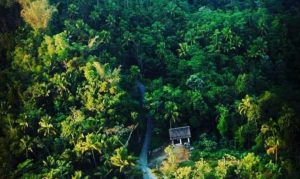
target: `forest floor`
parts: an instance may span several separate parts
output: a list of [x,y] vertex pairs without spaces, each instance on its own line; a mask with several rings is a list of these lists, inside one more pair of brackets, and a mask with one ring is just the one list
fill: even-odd
[[[189,159],[190,153],[189,149],[188,149],[182,145],[175,145],[173,149],[174,154],[177,156],[177,162],[179,163],[183,161],[185,161]],[[149,159],[149,161],[148,165],[150,168],[154,168],[158,169],[163,161],[168,157],[166,153],[162,150],[162,151]]]

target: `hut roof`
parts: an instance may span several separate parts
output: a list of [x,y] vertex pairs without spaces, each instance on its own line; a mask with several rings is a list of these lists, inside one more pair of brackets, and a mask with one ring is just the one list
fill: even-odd
[[176,140],[184,138],[189,138],[191,137],[190,126],[185,126],[181,127],[175,128],[170,128],[169,131],[170,140]]

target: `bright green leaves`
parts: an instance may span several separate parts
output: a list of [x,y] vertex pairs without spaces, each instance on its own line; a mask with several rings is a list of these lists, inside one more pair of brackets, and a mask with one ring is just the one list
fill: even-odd
[[[67,33],[63,32],[53,36],[44,36],[39,48],[34,50],[38,56],[34,57],[28,55],[28,59],[23,59],[29,51],[28,49],[17,48],[15,54],[15,67],[21,67],[29,73],[38,71],[33,68],[39,67],[39,71],[43,72],[39,76],[32,79],[33,83],[28,83],[23,93],[20,89],[16,90],[19,96],[23,112],[19,114],[18,119],[14,125],[17,125],[16,135],[20,136],[18,142],[14,142],[10,147],[15,147],[19,149],[13,152],[16,156],[31,157],[33,154],[37,159],[33,162],[35,166],[37,161],[44,160],[45,165],[44,170],[35,175],[28,172],[28,176],[63,177],[73,175],[73,162],[79,158],[94,166],[99,164],[100,166],[107,165],[115,148],[120,147],[124,142],[127,146],[129,141],[125,136],[133,131],[126,128],[125,123],[129,125],[133,122],[127,123],[131,117],[136,121],[138,114],[123,106],[130,103],[130,96],[126,96],[128,101],[124,102],[123,97],[127,94],[120,86],[121,75],[120,68],[111,68],[110,64],[101,64],[92,57],[87,58],[87,60],[82,57],[71,57],[74,48],[74,44],[70,45]],[[89,42],[91,50],[95,48],[100,44],[107,42],[106,33],[95,35]],[[106,133],[106,130],[113,127],[121,122],[118,135],[113,135]],[[68,155],[63,159],[56,159],[54,155],[62,153],[62,151],[68,151]],[[44,155],[54,158],[49,158],[45,162]],[[33,153],[39,151],[38,156]],[[26,63],[17,63],[22,61]]]
[[52,78],[49,79],[50,82],[54,85],[57,90],[58,91],[56,92],[61,94],[65,91],[69,91],[69,89],[68,89],[71,84],[68,81],[66,76],[68,75],[65,73],[60,73],[62,74],[55,73]]
[[[21,98],[23,95],[23,99],[24,97],[28,100],[29,99],[35,101],[39,98],[44,97],[46,97],[50,95],[49,85],[43,82],[44,83],[33,83],[32,86],[29,87],[24,93],[25,94],[21,94]],[[23,100],[25,100],[24,98]]]
[[218,105],[217,107],[216,105],[216,108],[219,114],[219,118],[217,126],[217,128],[223,137],[225,137],[229,129],[229,121],[228,123],[229,117],[229,111],[226,107],[222,105]]
[[69,116],[61,122],[61,137],[67,138],[68,139],[73,143],[75,138],[76,139],[80,137],[79,136],[82,134],[86,134],[85,135],[90,132],[95,132],[103,128],[104,127],[101,127],[102,124],[101,119],[96,119],[91,117],[87,117],[81,110],[77,110],[73,108],[71,111],[70,116]]
[[207,109],[207,107],[203,98],[202,94],[198,91],[186,91],[184,95],[186,99],[187,105],[186,107],[190,107],[194,110],[200,110],[198,111],[202,114],[206,114],[205,113]]
[[231,51],[235,50],[242,45],[242,43],[241,38],[234,33],[229,27],[224,27],[222,30],[216,29],[211,37],[211,44],[212,45],[208,46],[210,52],[223,53],[227,53]]
[[78,140],[75,145],[74,149],[79,155],[80,156],[84,154],[85,152],[92,151],[96,151],[100,154],[102,153],[102,149],[104,144],[104,139],[102,135],[100,134],[99,134],[90,133],[85,136],[81,134]]
[[[74,175],[72,175],[72,179],[79,179],[83,178],[83,176],[82,171],[75,171]],[[87,176],[86,178],[88,178]]]
[[256,121],[260,119],[260,109],[255,98],[251,97],[248,95],[245,96],[245,97],[240,103],[238,107],[238,110],[240,114],[246,116],[247,120],[250,121]]
[[255,122],[254,132],[261,132],[256,139],[257,145],[264,145],[264,146],[268,155],[273,155],[276,162],[279,160],[279,151],[285,149],[287,144],[290,140],[286,137],[289,132],[288,128],[290,127],[292,119],[293,119],[295,114],[293,110],[285,104],[282,104],[278,97],[275,93],[270,91],[265,91],[261,96],[257,97],[251,97],[247,94],[246,96],[239,105],[238,109],[240,114],[245,116],[248,120],[249,123],[239,128],[240,133],[241,132],[245,131],[244,127],[251,127],[251,122]]
[[120,79],[120,68],[110,69],[109,65],[107,64],[105,64],[103,65],[96,61],[91,62],[93,63],[89,62],[83,67],[82,68],[84,72],[84,75],[88,83],[92,84],[93,83],[100,80],[105,81],[113,85],[117,85],[119,83]]
[[177,169],[178,167],[177,158],[171,146],[169,146],[164,149],[166,150],[164,150],[168,157],[167,160],[162,162],[162,166],[160,167],[160,171],[166,176],[171,177]]
[[248,143],[252,142],[253,138],[252,138],[258,131],[258,125],[261,124],[262,116],[263,116],[262,112],[261,105],[256,97],[252,97],[248,95],[246,95],[244,99],[242,99],[240,103],[238,105],[238,110],[239,114],[243,116],[247,119],[247,123],[246,124],[239,127],[239,128],[235,133],[236,140],[238,141],[241,146],[242,146]]
[[16,47],[14,51],[14,55],[13,64],[16,69],[21,70],[30,74],[39,73],[39,76],[44,76],[43,72],[48,72],[51,65],[56,64],[63,61],[66,61],[70,54],[70,45],[68,41],[66,32],[62,32],[51,37],[47,35],[43,36],[40,34],[35,35],[35,38],[29,38],[23,41]]
[[27,159],[21,163],[18,164],[17,169],[15,172],[18,173],[24,173],[24,172],[29,170],[32,169],[33,165],[34,167],[33,162],[33,160],[31,159]]
[[232,50],[235,50],[242,45],[242,41],[241,38],[234,33],[231,28],[225,27],[226,28],[222,29],[221,34],[222,32],[223,39],[221,40],[225,41],[223,43],[223,48],[224,52],[228,52]]
[[46,47],[47,52],[50,57],[54,57],[52,56],[56,53],[55,51],[56,49],[54,39],[50,38],[52,37],[46,36],[44,38],[44,44]]
[[61,135],[63,137],[72,138],[76,137],[73,135],[78,135],[80,134],[76,134],[76,130],[78,130],[77,124],[78,125],[80,125],[82,121],[83,121],[85,117],[83,113],[82,112],[78,110],[72,109],[71,112],[72,112],[70,116],[65,120],[61,123],[62,128]]
[[94,67],[93,63],[90,62],[86,64],[83,68],[84,76],[87,81],[88,82],[92,83],[92,84],[97,82],[97,80],[98,82],[103,75],[104,78],[104,71],[103,67],[99,64],[99,66]]
[[56,132],[51,120],[51,117],[49,116],[46,116],[42,117],[42,118],[39,123],[40,127],[38,130],[39,133],[43,133],[44,136],[53,135],[51,134],[56,134]]
[[180,168],[176,170],[175,175],[174,173],[175,178],[180,179],[187,179],[191,177],[192,171],[192,167],[188,166],[190,167],[180,167]]
[[52,96],[54,105],[54,110],[59,111],[68,108],[68,106],[73,104],[76,99],[73,93],[76,89],[77,88],[76,83],[71,83],[76,80],[77,74],[78,76],[77,72],[73,71],[70,70],[69,72],[55,73],[50,77],[48,77],[50,89],[51,88],[56,90],[51,92]]
[[124,93],[119,87],[118,84],[120,80],[119,74],[121,69],[114,69],[112,70],[108,68],[108,65],[101,65],[97,62],[92,63],[87,63],[85,67],[83,67],[84,74],[87,81],[86,82],[84,87],[80,89],[83,102],[87,109],[94,111],[106,111],[118,104]]
[[251,75],[247,74],[239,74],[237,78],[235,84],[235,88],[238,94],[244,94],[251,91],[252,85],[250,85],[252,81],[251,80]]
[[65,32],[55,35],[53,41],[54,39],[55,51],[59,58],[65,58],[67,56],[68,52],[69,45],[67,41],[67,34]]
[[[16,68],[25,72],[41,72],[42,70],[42,66],[37,60],[37,58],[32,56],[32,54],[22,47],[16,47],[14,51],[14,57],[13,66]],[[33,45],[32,43],[31,45]]]
[[117,167],[118,167],[120,172],[125,172],[123,171],[129,170],[134,167],[135,167],[136,158],[133,156],[129,154],[127,149],[123,147],[122,147],[115,149],[115,150],[114,154],[110,157],[111,164]]
[[193,177],[201,179],[203,179],[207,178],[212,170],[212,169],[209,164],[209,163],[204,160],[203,159],[202,157],[200,160],[195,163],[194,177],[193,175]]
[[107,81],[107,82],[112,84],[113,85],[117,85],[120,81],[120,71],[121,71],[120,67],[118,68],[116,68],[112,70],[108,67],[108,64],[102,65],[98,62],[93,62],[94,67],[96,68],[97,72],[103,80]]
[[110,42],[111,38],[111,33],[109,31],[103,30],[101,31],[96,33],[96,34],[93,38],[89,39],[88,44],[87,46],[92,50],[96,49],[100,46],[98,45],[108,44]]
[[19,142],[19,147],[18,145],[19,149],[18,148],[17,153],[20,153],[25,152],[25,156],[28,157],[29,153],[33,153],[34,152],[33,149],[34,144],[32,138],[30,136],[26,135],[22,137]]
[[180,43],[179,46],[178,52],[180,57],[184,57],[188,55],[190,51],[190,47],[191,48],[187,43]]
[[52,37],[46,35],[45,37],[44,35],[44,43],[43,41],[39,50],[39,54],[41,57],[45,57],[51,59],[49,63],[51,63],[51,60],[55,60],[59,61],[66,60],[67,56],[68,57],[70,49],[70,45],[67,39],[67,35],[66,32],[62,32],[62,33],[57,34]]
[[249,153],[243,158],[242,158],[237,167],[236,172],[237,173],[241,176],[245,178],[257,178],[257,165],[259,164],[260,160],[260,158],[253,153]]

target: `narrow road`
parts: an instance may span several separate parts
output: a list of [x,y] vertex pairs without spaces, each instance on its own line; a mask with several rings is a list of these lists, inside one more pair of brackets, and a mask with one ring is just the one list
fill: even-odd
[[[148,116],[146,117],[147,123],[146,132],[145,134],[143,146],[139,157],[139,161],[138,162],[143,173],[143,178],[146,179],[156,179],[156,176],[153,174],[148,166],[148,152],[151,141],[151,137],[153,125],[153,123],[152,119]],[[142,101],[142,106],[144,103],[145,86],[141,83],[141,82],[137,81],[137,86],[138,86]]]

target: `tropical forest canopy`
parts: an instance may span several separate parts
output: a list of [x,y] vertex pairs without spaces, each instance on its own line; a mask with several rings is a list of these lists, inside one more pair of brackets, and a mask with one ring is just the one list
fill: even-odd
[[[151,150],[169,142],[167,128],[190,125],[191,129],[193,150],[189,160],[179,164],[170,147],[166,148],[167,158],[158,169],[152,170],[158,177],[177,178],[266,178],[299,177],[300,133],[300,3],[296,0],[80,0],[0,0],[0,176],[4,178],[110,178],[141,177],[138,160],[147,124],[145,119],[150,116],[154,122]],[[145,98],[139,91],[138,82],[143,83],[146,89]]]

